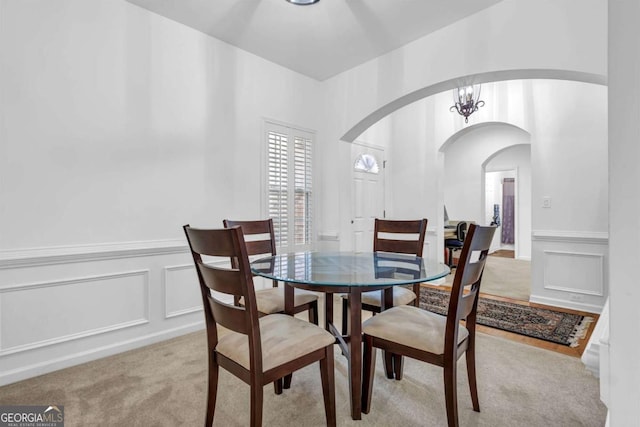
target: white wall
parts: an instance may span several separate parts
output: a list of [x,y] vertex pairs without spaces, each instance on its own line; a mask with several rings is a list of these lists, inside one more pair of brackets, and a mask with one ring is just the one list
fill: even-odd
[[398,219],[428,218],[428,224],[424,255],[431,258],[442,259],[443,248],[442,241],[438,240],[437,225],[442,222],[443,208],[438,206],[437,194],[439,182],[438,175],[438,154],[433,136],[433,128],[431,120],[433,113],[433,103],[426,100],[409,105],[390,116],[391,124],[390,141],[388,145],[387,190],[387,207],[388,217]]
[[[260,212],[260,187],[244,187],[244,181],[260,182],[262,164],[260,154],[261,116],[271,117],[313,129],[319,126],[313,99],[319,97],[318,83],[123,1],[56,0],[48,3],[3,1],[2,66],[3,155],[0,161],[0,176],[5,185],[2,192],[3,220],[0,224],[0,249],[32,248],[42,246],[182,238],[180,227],[185,221],[219,223],[224,216]],[[225,201],[224,207],[215,201],[216,196]],[[242,188],[242,197],[235,195]]]
[[639,143],[640,129],[640,81],[638,77],[638,65],[640,61],[640,29],[637,24],[640,17],[640,2],[609,1],[608,17],[609,21],[609,153],[610,259],[610,312],[609,339],[610,353],[608,370],[610,375],[601,380],[608,382],[610,393],[606,400],[610,411],[610,426],[615,427],[638,425],[640,393],[640,342],[636,339],[640,324],[637,313],[640,294],[637,277],[640,248],[636,240],[640,233],[640,222],[637,215],[640,210],[640,192],[637,184],[640,180],[640,147]]
[[[543,86],[534,81],[532,88],[535,125],[532,135],[531,156],[533,180],[532,195],[532,302],[563,306],[597,312],[602,308],[608,294],[608,237],[607,233],[608,215],[607,117],[607,87],[576,82],[546,81]],[[550,208],[543,207],[543,200],[550,197]]]
[[319,83],[121,0],[59,0],[44,2],[0,0],[0,247],[0,384],[184,333],[203,326],[196,283],[181,226],[186,223],[201,226],[221,226],[223,217],[254,218],[263,215],[261,184],[263,173],[263,116],[311,129],[319,129]]
[[[544,84],[534,84],[532,94],[535,119],[535,130],[532,143],[532,163],[540,166],[535,172],[533,195],[534,221],[536,230],[561,230],[606,232],[608,223],[606,202],[608,198],[607,165],[604,161],[607,157],[607,87],[576,82],[567,82],[547,80]],[[551,197],[551,208],[542,208],[543,197]]]

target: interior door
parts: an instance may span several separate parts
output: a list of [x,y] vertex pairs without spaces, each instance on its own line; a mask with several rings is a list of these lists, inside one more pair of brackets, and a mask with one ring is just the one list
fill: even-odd
[[352,162],[352,246],[354,250],[361,252],[373,250],[373,235],[374,221],[375,217],[384,218],[384,150],[378,147],[374,147],[356,142],[352,144],[351,154]]

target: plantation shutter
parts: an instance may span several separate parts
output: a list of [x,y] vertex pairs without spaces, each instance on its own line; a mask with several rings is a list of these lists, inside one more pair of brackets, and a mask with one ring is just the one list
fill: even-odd
[[289,214],[288,201],[288,138],[286,134],[269,131],[268,134],[268,216],[273,219],[275,237],[278,246],[287,247],[289,243],[288,236],[289,232],[288,221]]
[[309,245],[311,241],[312,203],[312,169],[311,140],[296,136],[294,147],[294,170],[295,198],[294,206],[295,210],[294,221],[294,241],[296,246],[301,245]]
[[311,249],[313,231],[313,218],[312,163],[313,159],[312,148],[313,135],[307,132],[283,126],[267,123],[267,204],[268,216],[273,219],[276,241],[280,252],[298,251]]

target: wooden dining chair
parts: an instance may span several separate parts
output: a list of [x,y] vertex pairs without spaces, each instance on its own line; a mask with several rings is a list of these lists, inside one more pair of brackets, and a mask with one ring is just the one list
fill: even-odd
[[[223,222],[225,228],[230,228],[238,225],[242,228],[249,257],[267,256],[276,255],[276,244],[272,219],[262,220],[241,221],[224,219]],[[258,312],[264,315],[278,313],[284,313],[284,287],[278,287],[278,282],[274,279],[272,288],[262,289],[256,291],[256,299]],[[318,296],[316,293],[300,289],[295,289],[294,298],[294,314],[306,311],[308,311],[309,321],[317,325],[318,323]],[[243,304],[243,302],[240,298],[236,303]]]
[[[422,257],[424,242],[427,226],[427,219],[415,220],[389,220],[376,218],[374,225],[374,235],[373,248],[374,252],[403,253]],[[420,283],[413,284],[413,290],[400,286],[393,287],[393,306],[403,305],[413,303],[417,307],[419,303]],[[362,309],[376,313],[381,313],[383,291],[370,291],[362,293]],[[342,294],[342,330],[344,336],[348,333],[348,295]]]
[[[214,416],[217,392],[219,365],[250,385],[250,426],[262,426],[263,386],[271,382],[276,383],[286,375],[319,360],[327,426],[336,426],[333,346],[335,339],[330,333],[311,323],[283,314],[273,314],[259,317],[252,275],[242,229],[238,227],[212,230],[198,229],[185,225],[184,230],[189,244],[199,280],[203,302],[207,334],[209,367],[208,372],[208,390],[205,426],[211,426]],[[239,307],[222,301],[211,291],[234,296],[242,296],[245,305]],[[229,258],[236,258],[235,266],[229,267]],[[225,327],[228,331],[221,333],[217,326]],[[216,258],[224,258],[223,264]]]
[[370,413],[375,367],[376,347],[399,356],[402,365],[402,355],[442,367],[444,372],[444,384],[447,418],[449,427],[458,426],[457,395],[456,386],[457,370],[457,360],[465,353],[473,411],[480,412],[477,389],[475,361],[475,333],[478,298],[482,275],[495,227],[484,227],[471,224],[466,237],[452,286],[447,315],[443,316],[412,306],[400,306],[389,309],[363,323],[364,340],[363,365],[363,390],[362,407],[364,413]]

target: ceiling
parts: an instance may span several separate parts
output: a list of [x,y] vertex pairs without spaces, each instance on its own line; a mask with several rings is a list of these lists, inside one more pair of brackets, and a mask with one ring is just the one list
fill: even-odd
[[361,64],[495,4],[502,0],[322,0],[314,5],[304,6],[293,5],[283,0],[127,0],[132,3],[198,30],[230,44],[305,75],[321,81]]

